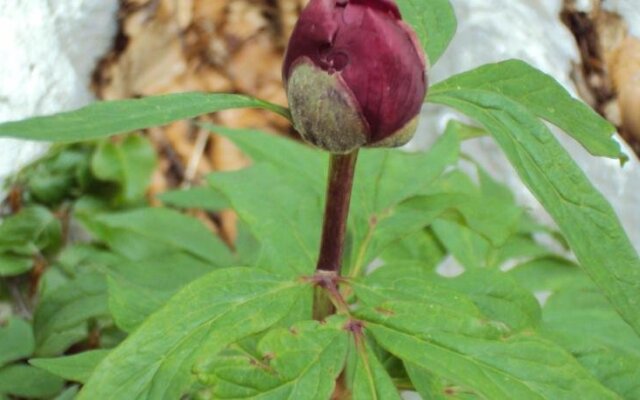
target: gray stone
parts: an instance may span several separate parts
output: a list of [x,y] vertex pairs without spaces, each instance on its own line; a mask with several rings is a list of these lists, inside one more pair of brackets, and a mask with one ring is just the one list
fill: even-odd
[[[0,121],[17,120],[38,115],[49,114],[81,107],[95,99],[89,89],[90,78],[97,62],[111,47],[116,30],[116,16],[119,0],[0,0],[0,53],[2,57],[0,64]],[[39,155],[47,148],[47,144],[21,141],[10,139],[0,139],[0,182]]]

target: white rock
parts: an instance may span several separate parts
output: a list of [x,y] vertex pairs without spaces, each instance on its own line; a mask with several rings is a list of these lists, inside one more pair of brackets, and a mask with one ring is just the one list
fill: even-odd
[[[442,58],[430,73],[431,79],[435,82],[486,63],[513,58],[522,59],[554,77],[571,92],[576,92],[569,76],[572,62],[578,62],[579,57],[574,38],[557,17],[562,3],[558,0],[535,1],[485,0],[452,0],[458,19],[458,31],[451,45]],[[624,144],[625,151],[632,158],[622,169],[616,160],[591,157],[576,141],[559,132],[557,136],[594,184],[612,204],[636,248],[640,250],[640,189],[640,163],[631,150]],[[488,138],[466,142],[462,150],[471,155],[497,178],[509,185],[514,191],[519,201],[531,209],[536,216],[544,221],[551,222],[550,217],[520,180],[494,141]],[[449,119],[459,117],[456,113],[442,107],[426,106],[420,131],[409,148],[426,148],[434,139],[433,132],[441,132]],[[638,0],[627,1],[637,4]]]
[[629,32],[640,39],[640,0],[608,0],[603,3],[604,9],[615,12],[622,16],[626,21],[629,27]]
[[[89,82],[96,63],[110,48],[116,29],[116,15],[119,0],[0,0],[0,53],[2,57],[0,64],[0,121],[17,120],[32,116],[48,114],[81,107],[94,99],[89,89]],[[47,149],[47,144],[27,142],[9,139],[0,139],[0,182]]]

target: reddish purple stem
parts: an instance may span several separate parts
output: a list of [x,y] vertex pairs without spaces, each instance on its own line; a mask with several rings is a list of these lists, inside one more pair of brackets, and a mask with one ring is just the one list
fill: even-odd
[[320,253],[317,265],[317,270],[330,271],[340,274],[350,201],[358,152],[357,150],[346,155],[336,154],[331,155],[324,220]]

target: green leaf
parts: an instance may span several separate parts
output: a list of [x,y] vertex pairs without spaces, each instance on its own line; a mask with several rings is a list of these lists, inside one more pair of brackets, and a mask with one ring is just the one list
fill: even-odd
[[356,275],[378,255],[382,253],[388,246],[398,242],[407,240],[407,236],[414,232],[418,232],[430,224],[455,204],[459,199],[457,195],[438,194],[426,196],[417,196],[403,202],[375,216],[369,224],[369,236],[364,238],[360,243],[360,252],[355,265],[357,269],[352,270],[351,275]]
[[579,281],[583,280],[585,276],[580,269],[578,265],[568,260],[557,257],[542,257],[518,265],[507,273],[515,278],[519,284],[533,292],[538,291],[555,291]]
[[[467,229],[474,232],[462,232],[468,236],[481,236],[474,245],[484,247],[488,245],[495,248],[503,246],[514,234],[518,233],[525,217],[524,210],[517,204],[513,195],[507,187],[497,182],[481,167],[477,165],[477,170],[479,185],[475,184],[470,176],[458,169],[454,169],[441,177],[433,185],[430,193],[445,193],[459,196],[451,204],[451,211],[444,217],[459,225],[464,225],[459,230],[466,231]],[[450,237],[454,243],[450,244],[460,249],[464,244],[459,241],[456,234]],[[470,264],[482,264],[486,261],[483,255],[482,260],[474,261]],[[451,122],[447,129],[453,130]],[[448,230],[452,230],[456,227],[452,227]]]
[[385,313],[392,313],[393,317],[374,317],[373,313],[367,315],[368,328],[379,343],[397,356],[473,389],[487,398],[496,399],[593,399],[620,399],[605,389],[569,355],[551,342],[527,334],[503,338],[476,333],[466,329],[449,338],[426,332],[409,322],[410,318],[423,318],[414,311],[418,304],[386,303]]
[[[594,112],[590,107],[581,101],[575,99],[552,77],[534,68],[521,60],[509,60],[499,63],[489,64],[455,76],[431,88],[428,98],[431,102],[441,103],[442,96],[449,97],[453,91],[479,91],[502,96],[520,104],[538,117],[543,119],[557,126],[583,145],[592,155],[623,159],[627,157],[621,153],[620,146],[612,137],[616,130],[614,126]],[[505,106],[500,104],[501,110]]]
[[11,365],[0,369],[0,394],[7,394],[18,397],[29,398],[49,398],[59,393],[64,388],[64,381],[61,379],[45,371],[26,365]]
[[[459,196],[451,205],[451,211],[444,216],[448,223],[440,229],[441,240],[460,261],[467,266],[484,265],[491,261],[487,257],[490,250],[502,247],[517,233],[526,217],[523,209],[517,204],[513,195],[507,187],[491,178],[487,172],[478,165],[477,170],[479,185],[476,185],[470,176],[457,168],[444,175],[433,185],[431,193],[446,193]],[[465,259],[464,251],[468,252],[471,246],[482,252],[481,258],[473,257]],[[453,129],[451,122],[448,129]],[[459,236],[465,236],[463,241]]]
[[[226,128],[208,124],[201,124],[204,128],[226,137],[232,141],[258,165],[237,172],[212,174],[208,178],[211,187],[222,194],[229,202],[261,247],[256,263],[277,273],[288,273],[292,275],[309,274],[315,266],[320,233],[328,159],[327,154],[292,140],[253,130]],[[280,255],[285,253],[288,255],[284,260]],[[283,226],[288,234],[283,234]]]
[[549,248],[537,241],[532,234],[517,234],[510,237],[503,245],[498,248],[494,248],[490,255],[488,264],[495,267],[502,266],[506,261],[519,262],[526,259],[535,259],[549,257],[554,257],[555,253]]
[[450,314],[454,316],[474,316],[480,318],[482,314],[474,302],[465,295],[435,282],[439,278],[434,274],[426,272],[418,267],[389,264],[377,270],[373,274],[363,279],[355,280],[350,284],[354,287],[356,295],[359,301],[368,306],[381,303],[389,299],[412,301],[420,300],[429,304],[432,314],[429,320],[436,318],[438,314],[442,314],[441,324],[447,322],[446,317]]
[[499,246],[505,243],[518,230],[523,213],[523,209],[517,204],[513,195],[508,188],[492,179],[486,171],[478,166],[479,186],[479,193],[474,196],[468,196],[467,201],[460,204],[458,208],[464,218],[466,224],[472,229],[481,234],[495,246]]
[[32,359],[28,362],[34,366],[69,381],[84,383],[87,381],[97,366],[108,354],[110,350],[93,350],[79,353],[74,355],[56,358],[48,358]]
[[10,318],[5,326],[0,326],[0,367],[17,360],[30,356],[34,352],[35,344],[32,329],[30,324],[23,320],[18,318]]
[[229,202],[221,193],[209,187],[195,187],[187,189],[170,191],[158,195],[157,198],[165,204],[174,207],[186,209],[195,208],[215,212],[230,208]]
[[[323,153],[284,138],[277,138],[255,131],[228,129],[204,124],[213,132],[221,133],[233,141],[256,162],[261,164],[242,171],[210,175],[209,181],[213,188],[225,196],[262,246],[259,265],[286,267],[294,274],[309,273],[315,264],[324,198],[327,158]],[[409,154],[394,150],[366,150],[361,156],[357,167],[350,225],[350,246],[347,250],[346,269],[355,264],[357,273],[389,245],[422,228],[433,218],[423,214],[407,199],[425,192],[432,182],[442,174],[448,166],[457,161],[459,146],[458,135],[453,131],[449,131],[426,153]],[[282,236],[282,223],[290,234]],[[417,177],[407,171],[422,171]],[[287,253],[285,264],[279,256]],[[410,228],[403,226],[407,222],[411,222]]]
[[323,194],[325,189],[328,161],[328,154],[287,138],[249,129],[233,129],[210,124],[201,124],[202,127],[212,132],[228,138],[256,163],[269,163],[281,172],[289,177],[297,178],[297,182],[308,186],[314,193]]
[[234,264],[233,258],[229,250],[220,239],[207,229],[201,222],[196,219],[172,210],[163,208],[143,208],[130,211],[95,215],[81,215],[82,220],[91,233],[108,244],[116,252],[132,260],[139,260],[169,253],[183,251],[218,266],[229,266]]
[[[260,263],[268,265],[283,264],[279,255],[286,251],[288,268],[297,273],[308,273],[315,264],[324,198],[327,162],[326,154],[284,138],[276,138],[257,131],[229,129],[203,124],[205,128],[228,137],[256,162],[261,164],[247,170],[232,173],[214,174],[209,177],[210,184],[226,196],[257,239],[263,246]],[[420,212],[409,204],[397,205],[414,196],[424,193],[434,180],[449,166],[458,160],[459,142],[456,131],[450,130],[427,152],[410,154],[394,150],[366,150],[361,154],[356,174],[349,227],[351,246],[347,252],[346,269],[355,264],[358,272],[380,253],[385,247],[411,233],[421,229],[429,222],[410,221]],[[286,228],[292,235],[282,235],[282,224],[286,221]],[[411,230],[401,225],[407,220],[413,223]],[[421,171],[418,177],[408,171]]]
[[258,358],[239,348],[229,349],[212,361],[211,382],[213,398],[222,400],[241,399],[274,399],[326,400],[330,398],[334,390],[337,378],[344,366],[350,336],[344,328],[345,319],[341,317],[332,317],[322,324],[315,321],[308,321],[297,323],[289,329],[278,328],[267,333],[258,345]]
[[605,385],[626,399],[640,399],[640,339],[635,333],[619,316],[590,282],[582,283],[574,281],[574,285],[566,285],[549,298],[543,310],[544,324],[542,328],[543,333],[560,344],[573,354],[579,362]]
[[353,400],[401,400],[400,395],[391,378],[378,358],[364,338],[361,336],[356,338],[356,344],[358,356],[356,362],[353,381],[352,396]]
[[109,308],[117,326],[126,332],[131,332],[144,321],[147,317],[160,308],[180,289],[187,284],[213,270],[212,266],[198,259],[183,253],[176,253],[134,262],[126,262],[111,266],[108,280],[109,296]]
[[84,273],[67,283],[47,292],[40,300],[34,316],[34,330],[36,342],[36,355],[41,356],[54,356],[60,354],[73,344],[87,337],[89,320],[100,317],[108,316],[106,283],[103,275],[98,273]]
[[[395,150],[372,150],[364,152],[360,158],[356,171],[349,223],[352,243],[351,251],[347,253],[347,263],[345,270],[350,276],[356,276],[388,246],[406,236],[423,228],[436,216],[443,211],[442,197],[411,199],[428,193],[430,187],[445,171],[448,167],[457,162],[459,153],[459,138],[453,130],[447,130],[432,147],[428,152],[410,154]],[[418,204],[423,201],[427,202],[421,206],[430,212],[422,216]],[[413,219],[422,218],[423,222]],[[402,226],[407,223],[411,225]]]
[[101,142],[93,155],[91,166],[92,171],[98,179],[116,183],[120,189],[119,197],[121,201],[127,204],[138,202],[142,199],[150,183],[157,161],[155,151],[149,140],[139,135],[131,135],[118,143],[106,140]]
[[460,142],[457,135],[453,129],[447,129],[428,151],[412,153],[403,152],[395,149],[374,149],[368,150],[360,157],[355,184],[354,199],[354,205],[363,207],[372,212],[380,212],[415,196],[432,193],[428,190],[434,183],[447,169],[459,160]]
[[85,145],[59,146],[54,145],[45,156],[19,173],[19,180],[23,175],[26,182],[25,192],[39,202],[55,207],[67,198],[75,197],[79,191],[87,189],[90,178],[90,160],[93,147]]
[[443,260],[447,254],[446,250],[437,238],[431,229],[425,229],[405,236],[404,239],[396,242],[387,247],[381,255],[382,259],[386,262],[411,261],[418,262],[429,270],[434,270]]
[[440,377],[434,375],[429,371],[411,363],[406,363],[405,366],[411,380],[415,387],[416,391],[420,394],[423,399],[434,400],[472,400],[480,399],[471,390],[450,384]]
[[53,399],[56,400],[74,400],[79,390],[78,386],[74,385],[69,387]]
[[[521,104],[502,94],[482,89],[455,89],[456,76],[442,86],[438,86],[430,98],[432,102],[449,105],[477,120],[494,136],[523,181],[555,220],[585,271],[606,295],[624,319],[640,334],[640,259],[624,231],[613,209],[603,196],[594,188],[583,173],[542,122]],[[557,111],[564,115],[582,115],[580,108],[564,109]],[[609,133],[590,135],[600,143]],[[599,151],[592,144],[591,149],[595,154],[606,153]]]
[[0,254],[0,276],[5,277],[16,276],[24,273],[30,270],[33,266],[34,262],[32,258],[28,256],[22,256],[10,254]]
[[435,65],[437,61],[447,48],[455,33],[457,28],[457,23],[453,8],[448,0],[398,0],[397,2],[402,14],[404,20],[412,26],[424,48],[431,66]]
[[464,141],[481,137],[489,136],[489,133],[485,130],[476,126],[466,124],[456,120],[450,120],[447,125],[447,129],[450,129],[455,132],[458,137],[460,141]]
[[[440,176],[431,186],[428,194],[437,193],[443,193],[473,195],[480,194],[477,185],[469,174],[462,171],[456,166]],[[460,158],[464,158],[466,157],[463,153]],[[451,122],[448,127],[452,126]]]
[[[519,332],[508,328],[511,313],[520,313],[519,297],[500,295],[500,301],[479,302],[467,300],[465,294],[435,285],[426,274],[409,274],[405,271],[393,271],[393,267],[384,267],[366,280],[354,284],[356,295],[364,304],[355,314],[364,321],[367,335],[372,335],[381,346],[406,362],[417,366],[459,385],[472,389],[485,398],[496,399],[595,399],[620,399],[616,395],[604,388],[568,353],[553,343],[529,331]],[[501,290],[508,289],[506,284]]]
[[[104,273],[108,271],[110,266],[117,265],[126,261],[126,259],[98,244],[79,243],[66,246],[56,260],[55,266],[68,277],[74,277],[87,272],[97,272]],[[45,293],[53,287],[50,286],[42,287],[42,284],[40,290]]]
[[33,118],[22,121],[0,124],[0,137],[13,137],[23,139],[62,142],[80,141],[110,136],[121,133],[133,132],[138,130],[167,124],[176,121],[195,117],[204,114],[235,108],[263,108],[289,118],[288,109],[263,101],[245,96],[232,94],[202,93],[195,93],[172,94],[135,99],[101,102],[97,102],[79,110],[50,116]]
[[[377,270],[366,279],[366,286],[362,287],[358,285],[356,290],[360,299],[366,303],[382,302],[386,299],[414,299],[418,297],[431,303],[435,303],[464,314],[481,315],[499,323],[500,328],[508,327],[510,332],[530,331],[537,327],[541,314],[540,307],[534,296],[527,290],[519,286],[513,278],[503,273],[492,270],[472,270],[454,278],[445,278],[424,269],[419,266],[390,263]],[[412,284],[422,288],[423,292],[413,292],[407,287]]]
[[432,227],[435,233],[444,246],[455,258],[459,262],[467,269],[471,269],[488,266],[488,259],[491,249],[491,245],[488,240],[476,232],[467,227],[462,224],[444,219],[439,219],[433,223]]
[[62,233],[61,225],[57,219],[50,211],[43,207],[37,206],[32,206],[23,209],[18,213],[7,218],[0,223],[0,253],[12,252],[21,255],[34,255],[41,251],[55,251],[60,244]]
[[200,358],[213,356],[229,345],[241,339],[269,328],[288,315],[292,308],[311,295],[311,287],[298,281],[284,281],[255,269],[236,268],[216,271],[188,285],[177,294],[161,309],[144,322],[139,328],[105,358],[80,393],[79,399],[161,398],[165,399],[179,398],[194,380],[191,369]]
[[287,274],[294,276],[311,273],[315,268],[317,249],[320,238],[322,211],[322,200],[320,196],[308,190],[301,190],[301,186],[269,164],[259,164],[250,168],[235,172],[211,174],[208,179],[211,186],[225,195],[241,218],[261,245],[257,265],[267,268],[274,273]]
[[519,285],[516,280],[505,274],[494,270],[474,270],[468,271],[454,279],[436,279],[437,283],[465,294],[473,301],[483,314],[492,319],[505,323],[512,332],[536,329],[541,319],[541,311],[538,301],[530,292]]

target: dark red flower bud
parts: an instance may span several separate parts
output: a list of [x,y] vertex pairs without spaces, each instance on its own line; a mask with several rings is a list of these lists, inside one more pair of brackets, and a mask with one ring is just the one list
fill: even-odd
[[303,11],[291,37],[284,62],[283,75],[295,127],[306,140],[319,147],[337,153],[346,153],[362,146],[398,146],[406,143],[415,133],[419,113],[427,91],[426,63],[424,53],[414,33],[401,19],[400,13],[393,0],[312,0]]

